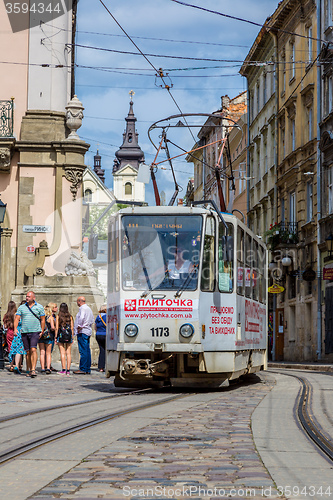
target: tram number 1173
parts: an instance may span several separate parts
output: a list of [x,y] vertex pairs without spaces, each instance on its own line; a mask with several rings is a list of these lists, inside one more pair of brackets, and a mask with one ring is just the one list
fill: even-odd
[[167,327],[157,327],[155,328],[151,328],[150,330],[152,333],[152,337],[168,337],[169,335],[169,328]]

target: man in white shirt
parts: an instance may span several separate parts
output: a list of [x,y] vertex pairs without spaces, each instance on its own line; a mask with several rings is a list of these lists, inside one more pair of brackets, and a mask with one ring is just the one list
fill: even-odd
[[94,316],[92,311],[89,306],[85,302],[85,297],[82,296],[77,299],[77,304],[79,307],[79,311],[76,316],[74,324],[74,333],[77,337],[78,343],[79,348],[80,358],[79,370],[73,371],[74,374],[91,374],[91,359],[90,342],[90,338],[92,334],[92,325],[94,322]]

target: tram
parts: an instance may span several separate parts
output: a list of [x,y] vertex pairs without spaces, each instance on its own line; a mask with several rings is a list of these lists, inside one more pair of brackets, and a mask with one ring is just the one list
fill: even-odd
[[220,212],[211,206],[195,206],[186,207],[133,207],[123,209],[111,217],[109,224],[108,255],[108,316],[106,350],[106,376],[115,375],[115,385],[127,387],[171,386],[180,387],[219,387],[243,375],[266,369],[267,329],[267,251],[262,241],[234,215]]

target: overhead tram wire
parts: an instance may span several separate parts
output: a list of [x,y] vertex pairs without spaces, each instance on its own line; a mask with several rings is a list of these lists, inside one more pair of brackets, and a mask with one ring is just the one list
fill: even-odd
[[[164,85],[164,87],[168,92],[170,96],[177,108],[180,113],[183,114],[183,113],[175,99],[171,93],[170,88],[170,87],[166,82],[163,73],[154,66],[148,58],[141,50],[115,18],[108,8],[107,7],[102,0],[99,0],[102,5],[112,18],[114,21],[140,53],[148,63],[151,67],[153,67],[158,75],[161,79]],[[185,119],[185,122],[189,130],[194,142],[196,142],[195,138],[192,132]]]
[[325,40],[320,39],[322,38],[311,37],[279,28],[273,28],[266,24],[263,24],[253,21],[228,14],[222,13],[218,11],[211,10],[204,7],[198,6],[192,4],[186,3],[180,0],[169,0],[178,4],[200,10],[217,15],[234,20],[247,23],[261,28],[265,27],[268,31],[272,30],[291,35],[297,36],[301,38],[310,39],[316,41],[325,42]]
[[[222,43],[206,42],[189,40],[185,40],[167,39],[152,37],[132,36],[133,39],[137,39],[157,41],[162,41],[176,43],[182,43],[208,45],[226,47],[247,48],[251,48],[247,45],[228,44]],[[122,37],[126,37],[126,35],[114,34],[110,33],[94,32],[80,30],[76,30],[76,33],[96,35],[105,36]],[[72,32],[66,28],[57,27],[51,24],[47,23],[43,23],[44,25],[49,26],[60,31]]]

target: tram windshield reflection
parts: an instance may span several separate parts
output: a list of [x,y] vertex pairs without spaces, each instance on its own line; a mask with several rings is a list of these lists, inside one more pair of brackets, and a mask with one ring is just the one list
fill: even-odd
[[198,275],[197,270],[199,265],[202,227],[202,216],[187,216],[167,215],[163,216],[127,215],[122,217],[121,264],[121,273],[123,290],[178,290],[180,286],[188,290],[193,290],[197,289]]

